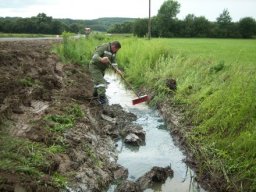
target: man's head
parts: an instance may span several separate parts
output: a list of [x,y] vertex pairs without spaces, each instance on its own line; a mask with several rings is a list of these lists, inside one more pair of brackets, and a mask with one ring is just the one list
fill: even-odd
[[119,41],[113,41],[111,44],[111,51],[112,53],[116,53],[121,47],[121,45]]

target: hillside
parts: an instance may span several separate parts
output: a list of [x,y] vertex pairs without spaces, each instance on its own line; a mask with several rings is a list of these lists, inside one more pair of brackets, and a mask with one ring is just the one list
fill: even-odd
[[64,19],[55,19],[59,21],[60,21],[69,26],[73,24],[82,25],[86,27],[88,27],[92,29],[92,30],[101,31],[107,31],[107,29],[113,25],[117,24],[121,24],[127,22],[131,22],[135,21],[135,18],[131,18],[115,17],[103,17],[105,18],[101,18],[90,20],[82,20]]

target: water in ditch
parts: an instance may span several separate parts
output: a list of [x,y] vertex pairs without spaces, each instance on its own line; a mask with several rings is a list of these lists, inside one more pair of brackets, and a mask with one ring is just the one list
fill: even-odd
[[[127,90],[119,78],[114,74],[110,73],[105,75],[105,78],[109,84],[106,93],[109,99],[109,104],[120,104],[126,111],[134,113],[138,118],[136,122],[137,124],[141,125],[146,133],[145,145],[138,147],[132,147],[125,145],[123,145],[121,141],[117,142],[119,151],[117,163],[127,168],[129,173],[128,180],[134,181],[145,174],[146,172],[150,171],[153,166],[165,167],[170,165],[174,172],[174,176],[172,178],[168,178],[164,184],[156,186],[152,189],[144,190],[147,192],[155,191],[170,192],[204,192],[205,190],[200,187],[194,180],[195,176],[194,173],[182,160],[186,158],[179,148],[175,145],[168,129],[163,119],[157,111],[150,108],[144,103],[133,106],[132,103],[132,99],[137,98],[132,91]],[[107,192],[113,192],[116,186],[113,184]]]

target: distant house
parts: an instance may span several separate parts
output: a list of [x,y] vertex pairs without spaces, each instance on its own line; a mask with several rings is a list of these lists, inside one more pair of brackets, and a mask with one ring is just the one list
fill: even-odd
[[91,32],[91,28],[85,28],[85,33],[87,37]]

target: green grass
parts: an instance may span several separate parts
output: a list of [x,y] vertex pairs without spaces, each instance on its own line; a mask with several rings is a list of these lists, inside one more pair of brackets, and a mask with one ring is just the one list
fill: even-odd
[[[53,154],[60,152],[60,147],[58,147],[58,150],[52,150],[57,146],[53,146],[47,147],[46,145],[31,141],[27,139],[11,137],[1,132],[0,141],[0,170],[11,172],[15,172],[17,173],[29,175],[38,179],[36,180],[40,180],[47,174],[42,170],[45,170],[51,166],[53,159],[51,158]],[[60,185],[55,182],[55,185]]]
[[[185,109],[185,121],[195,128],[184,133],[187,138],[188,145],[198,160],[202,169],[207,172],[221,174],[226,180],[227,186],[226,190],[247,191],[256,191],[256,166],[255,162],[256,140],[256,133],[255,129],[256,121],[256,49],[256,40],[210,39],[154,39],[150,40],[129,37],[129,38],[119,36],[119,39],[122,45],[122,47],[118,54],[118,60],[119,66],[125,70],[125,77],[137,88],[145,88],[154,94],[151,105],[155,105],[161,102],[166,102],[171,105],[175,105]],[[100,43],[113,40],[110,37],[106,38],[91,38],[89,39],[71,40],[67,40],[58,51],[66,59],[83,64],[88,64],[94,49]],[[166,79],[175,79],[177,82],[177,90],[175,94],[165,85]],[[66,45],[66,53],[64,50]]]
[[76,63],[84,65],[88,64],[94,51],[96,47],[97,46],[101,43],[109,40],[109,37],[103,34],[98,33],[94,33],[92,34],[87,38],[82,37],[82,38],[77,39],[72,37],[72,35],[73,34],[64,32],[62,35],[63,37],[63,42],[60,46],[56,46],[54,49],[54,53],[55,52],[59,55],[63,62],[68,63]]
[[[250,40],[201,39],[154,39],[150,41],[139,39],[128,40],[123,41],[123,48],[119,58],[121,63],[124,67],[129,79],[138,87],[143,86],[154,92],[155,96],[152,103],[156,103],[167,100],[172,96],[171,92],[165,85],[165,80],[171,78],[176,79],[178,86],[176,93],[172,100],[178,105],[186,106],[186,114],[187,118],[195,127],[191,132],[187,134],[192,146],[196,148],[201,147],[202,149],[197,152],[198,159],[203,159],[202,156],[209,156],[208,162],[211,168],[226,173],[226,177],[231,179],[230,187],[241,190],[256,190],[255,154],[256,138],[255,128],[256,116],[256,99],[255,95],[256,85],[256,53],[256,40]],[[210,159],[214,156],[213,160]]]
[[40,86],[41,82],[40,84],[40,81],[32,79],[32,78],[28,76],[29,77],[22,78],[24,79],[19,79],[18,82],[22,85],[26,87]]
[[44,182],[44,177],[46,176],[50,178],[49,182],[54,186],[59,188],[63,188],[67,183],[67,178],[63,174],[61,175],[55,170],[51,170],[56,163],[54,159],[54,154],[64,153],[67,148],[67,144],[64,140],[62,134],[66,130],[73,127],[78,119],[84,116],[84,112],[83,112],[78,104],[72,104],[63,110],[63,114],[55,114],[49,115],[45,117],[46,121],[50,121],[52,126],[49,128],[52,132],[56,138],[51,145],[47,145],[43,143],[37,142],[32,141],[28,139],[11,136],[4,132],[8,128],[8,124],[2,126],[6,127],[0,133],[0,170],[2,171],[13,172],[19,174],[24,174],[36,178],[37,181]]
[[63,132],[70,128],[74,127],[76,120],[84,116],[84,114],[79,105],[75,104],[66,109],[66,111],[62,114],[55,114],[47,115],[45,118],[45,120],[51,122],[51,126],[49,128],[50,131],[55,132]]

